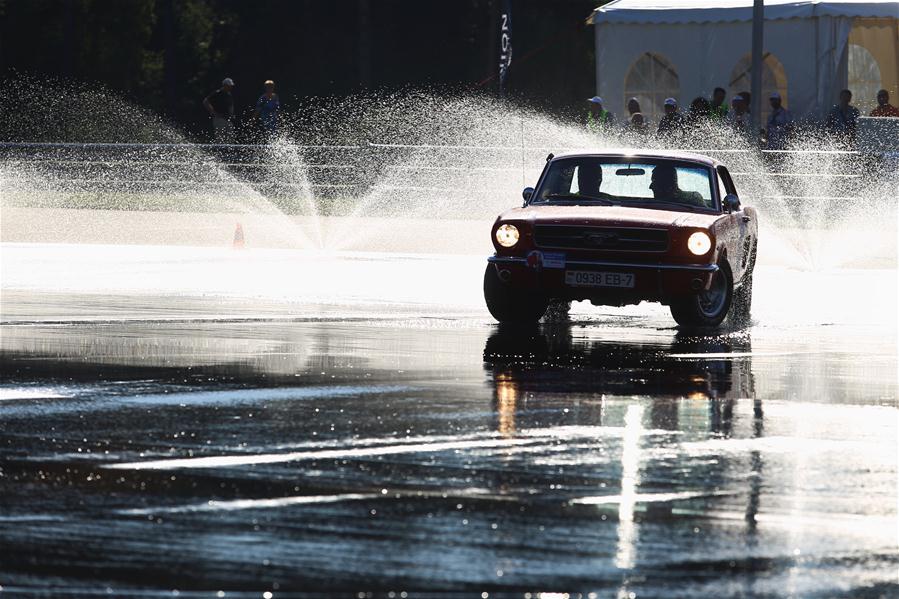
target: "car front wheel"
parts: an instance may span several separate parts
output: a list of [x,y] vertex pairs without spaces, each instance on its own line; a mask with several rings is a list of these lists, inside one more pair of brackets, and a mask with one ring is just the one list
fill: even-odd
[[719,268],[713,275],[709,289],[703,291],[696,295],[689,296],[672,302],[670,308],[673,317],[681,326],[690,327],[717,327],[725,319],[732,304],[734,292],[732,275],[726,262],[719,263]]
[[485,301],[488,309],[492,316],[499,322],[503,324],[534,324],[544,315],[548,306],[548,301],[544,296],[525,289],[515,289],[504,283],[499,279],[496,269],[492,264],[488,264],[485,271],[483,288]]

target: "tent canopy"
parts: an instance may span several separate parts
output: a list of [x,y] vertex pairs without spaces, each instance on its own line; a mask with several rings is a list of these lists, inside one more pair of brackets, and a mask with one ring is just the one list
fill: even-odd
[[[704,23],[752,21],[753,0],[718,0],[713,4],[705,0],[615,0],[594,10],[588,20],[588,24],[611,23]],[[899,2],[891,0],[765,0],[765,20],[823,17],[888,17],[899,18]]]
[[[622,115],[629,97],[637,97],[644,112],[652,120],[659,118],[665,97],[675,97],[683,106],[696,96],[708,97],[715,87],[723,87],[730,96],[749,89],[753,0],[616,0],[594,10],[588,22],[595,25],[596,61],[596,92],[606,100],[605,108]],[[822,119],[834,104],[842,88],[854,89],[856,105],[869,110],[877,89],[886,88],[893,98],[899,98],[899,0],[765,0],[764,60],[762,78],[764,99],[774,91],[780,93],[786,106],[799,118]]]

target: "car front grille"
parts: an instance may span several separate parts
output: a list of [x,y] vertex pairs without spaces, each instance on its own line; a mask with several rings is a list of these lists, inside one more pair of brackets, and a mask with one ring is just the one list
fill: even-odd
[[613,227],[597,227],[570,225],[535,225],[535,243],[540,248],[620,251],[663,252],[668,249],[668,231],[664,229]]

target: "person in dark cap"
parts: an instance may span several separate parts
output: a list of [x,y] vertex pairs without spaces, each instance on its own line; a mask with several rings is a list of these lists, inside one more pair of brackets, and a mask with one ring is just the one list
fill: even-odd
[[661,137],[668,137],[679,133],[683,131],[684,119],[678,109],[678,104],[675,98],[671,97],[665,99],[664,104],[664,109],[665,113],[658,125],[657,134]]
[[233,123],[234,111],[234,101],[231,93],[235,82],[227,76],[222,82],[221,87],[204,98],[203,105],[212,118],[214,139],[219,143],[231,143],[234,131]]
[[749,138],[752,132],[751,125],[751,121],[747,104],[742,94],[737,94],[731,99],[732,109],[727,113],[726,121],[733,130]]

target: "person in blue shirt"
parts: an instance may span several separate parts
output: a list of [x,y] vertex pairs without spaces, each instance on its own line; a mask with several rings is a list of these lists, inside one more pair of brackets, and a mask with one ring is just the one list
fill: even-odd
[[275,84],[273,80],[266,80],[264,83],[264,92],[257,101],[254,113],[254,117],[259,118],[262,125],[263,129],[267,136],[273,136],[276,132],[278,124],[278,113],[280,109],[280,102],[277,94],[274,92]]

